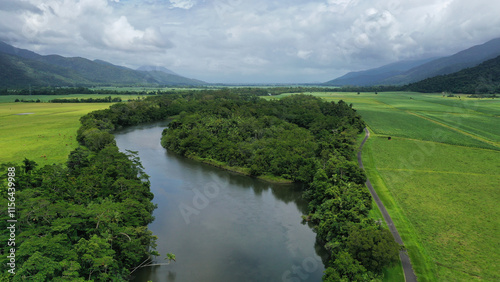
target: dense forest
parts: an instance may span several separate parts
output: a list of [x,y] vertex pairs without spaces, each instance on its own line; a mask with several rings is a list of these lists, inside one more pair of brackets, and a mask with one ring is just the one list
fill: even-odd
[[351,140],[364,126],[360,116],[341,100],[338,104],[323,102],[321,99],[303,95],[295,95],[276,101],[268,101],[261,99],[246,101],[238,98],[219,100],[203,101],[201,109],[192,113],[182,112],[164,133],[162,144],[169,150],[190,157],[211,161],[222,162],[228,166],[245,168],[253,177],[265,174],[305,183],[312,181],[317,165],[316,161],[325,162],[329,154],[335,152],[348,157],[353,151]]
[[[236,95],[227,89],[148,97],[144,100],[113,104],[110,108],[93,112],[82,117],[77,139],[82,146],[71,153],[65,165],[52,165],[39,168],[33,161],[25,159],[22,164],[2,164],[4,172],[9,167],[16,167],[16,208],[19,228],[16,239],[16,280],[59,281],[120,281],[125,279],[136,266],[156,255],[155,238],[146,227],[152,220],[153,203],[148,180],[137,157],[131,152],[125,154],[118,151],[112,133],[117,128],[176,117],[164,132],[162,143],[170,150],[186,156],[214,161],[241,168],[253,176],[269,175],[282,179],[304,183],[304,196],[309,202],[309,214],[304,216],[304,220],[313,223],[318,239],[330,251],[331,257],[326,262],[325,281],[353,281],[379,279],[383,268],[398,261],[398,247],[389,231],[367,216],[371,206],[370,194],[364,184],[365,176],[354,160],[354,139],[364,126],[364,122],[352,107],[343,102],[327,102],[311,96],[296,95],[279,100],[267,101],[251,94]],[[6,228],[7,211],[1,211],[1,228]],[[3,246],[1,263],[7,263],[8,246]],[[7,240],[8,233],[2,235],[2,240]]]
[[[15,246],[3,246],[1,260],[2,265],[8,265],[7,253],[11,247],[15,247],[15,274],[12,281],[99,281],[124,280],[129,276],[130,270],[154,254],[155,238],[146,226],[153,221],[152,212],[156,206],[151,203],[153,195],[150,191],[147,176],[141,170],[136,157],[132,154],[126,155],[119,152],[117,146],[109,145],[101,149],[93,151],[83,148],[78,148],[71,153],[66,165],[48,165],[38,169],[36,162],[25,159],[22,165],[8,164],[2,165],[2,170],[7,172],[7,167],[15,167],[15,205],[17,215]],[[6,208],[1,214],[0,228],[6,231],[8,215]],[[9,234],[2,232],[2,242],[7,242]],[[12,274],[3,271],[2,278],[6,278]]]

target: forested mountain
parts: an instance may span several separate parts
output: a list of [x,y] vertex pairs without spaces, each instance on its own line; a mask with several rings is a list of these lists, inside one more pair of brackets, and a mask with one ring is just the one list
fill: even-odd
[[423,60],[419,60],[403,61],[393,63],[376,68],[367,70],[354,72],[350,72],[345,75],[325,83],[326,85],[339,86],[368,86],[377,85],[381,81],[388,78],[398,75],[413,68],[433,60],[434,59],[427,59]]
[[0,87],[21,87],[25,88],[27,85],[36,86],[64,86],[69,85],[73,86],[78,82],[79,85],[89,85],[92,83],[74,71],[60,66],[47,64],[39,61],[10,55],[4,53],[0,53]]
[[0,87],[25,87],[26,85],[39,86],[84,86],[107,85],[201,85],[206,83],[202,81],[187,78],[176,74],[157,71],[139,71],[116,65],[100,60],[92,61],[84,58],[76,57],[69,58],[56,55],[43,56],[27,50],[16,48],[0,41]]
[[500,91],[500,56],[482,63],[476,67],[468,68],[452,74],[438,76],[426,79],[409,85],[408,87],[410,91],[425,92],[441,92],[464,93],[470,94],[499,93]]
[[439,75],[444,75],[456,72],[466,68],[473,67],[487,60],[492,59],[500,55],[500,38],[496,38],[484,44],[475,46],[455,54],[451,56],[438,59],[412,69],[399,76],[393,77],[382,81],[381,84],[395,84],[400,85],[419,81],[421,80]]
[[[451,56],[435,59],[428,62],[423,62],[415,61],[415,66],[409,69],[397,71],[397,67],[404,69],[404,62],[388,65],[383,67],[355,73],[351,73],[339,78],[327,82],[324,84],[339,86],[347,85],[360,86],[389,85],[402,85],[419,81],[431,77],[453,73],[469,67],[473,67],[487,60],[492,59],[500,55],[500,38],[496,38],[481,45],[477,45],[457,53]],[[396,68],[391,68],[396,65]]]

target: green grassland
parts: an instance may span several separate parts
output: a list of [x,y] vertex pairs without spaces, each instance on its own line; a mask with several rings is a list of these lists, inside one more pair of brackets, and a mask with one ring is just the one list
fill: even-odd
[[363,151],[363,161],[372,183],[383,200],[393,219],[409,251],[415,271],[420,281],[466,281],[475,280],[500,281],[500,218],[500,195],[499,191],[500,177],[500,128],[499,124],[500,100],[445,97],[439,94],[400,93],[310,93],[336,102],[341,99],[353,105],[367,122],[372,134]]
[[[0,147],[3,151],[0,155],[0,163],[9,162],[14,162],[19,163],[25,158],[36,161],[40,165],[65,162],[70,151],[77,147],[76,132],[80,125],[79,118],[89,112],[110,107],[111,103],[80,103],[76,104],[36,103],[0,103]],[[23,115],[23,113],[33,113]]]

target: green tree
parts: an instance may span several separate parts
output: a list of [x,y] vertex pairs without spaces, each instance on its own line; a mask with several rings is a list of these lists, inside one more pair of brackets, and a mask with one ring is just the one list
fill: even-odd
[[36,162],[25,158],[23,161],[24,166],[23,166],[25,174],[26,173],[28,173],[33,170],[38,166]]
[[90,150],[95,152],[101,150],[109,144],[115,145],[116,144],[113,135],[107,132],[102,131],[96,128],[91,128],[83,133],[83,142],[86,147]]
[[362,227],[355,225],[350,231],[346,243],[347,249],[354,259],[358,260],[367,269],[376,273],[380,273],[384,267],[387,267],[392,265],[399,260],[399,245],[395,242],[393,237],[389,230],[378,227],[379,226]]
[[334,258],[330,264],[331,266],[326,269],[323,277],[323,281],[330,281],[334,282],[339,281],[373,281],[374,275],[366,270],[366,268],[361,265],[360,262],[352,258],[352,256],[348,252],[342,251],[339,253],[334,255]]
[[67,164],[68,169],[69,168],[70,172],[79,172],[82,168],[87,167],[90,165],[89,157],[90,153],[89,151],[81,147],[79,147],[69,153]]
[[88,280],[95,279],[99,281],[109,281],[112,277],[112,273],[118,270],[117,267],[116,262],[113,258],[114,252],[110,247],[107,239],[94,235],[88,240],[82,238],[75,246],[76,251],[78,252],[80,264],[82,266],[82,271]]

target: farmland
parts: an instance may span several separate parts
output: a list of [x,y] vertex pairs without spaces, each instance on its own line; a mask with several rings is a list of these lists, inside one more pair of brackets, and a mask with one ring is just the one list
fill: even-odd
[[500,277],[500,252],[498,244],[500,231],[499,208],[500,197],[498,191],[500,180],[498,173],[500,169],[500,128],[498,124],[500,109],[500,101],[491,99],[476,99],[444,97],[438,94],[399,93],[310,93],[328,100],[342,100],[352,103],[367,123],[372,134],[363,151],[363,160],[368,176],[395,222],[408,250],[419,281],[466,281],[475,280],[498,281]]
[[79,118],[87,113],[92,111],[109,107],[111,103],[71,104],[35,103],[0,103],[0,130],[2,133],[0,136],[0,146],[2,150],[0,157],[0,163],[7,162],[19,162],[26,158],[36,161],[40,165],[65,162],[70,151],[77,147],[76,132],[80,125]]

